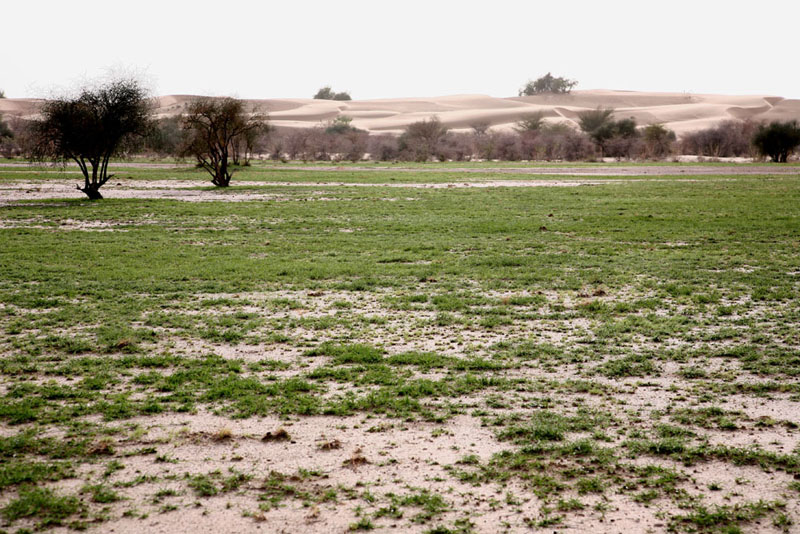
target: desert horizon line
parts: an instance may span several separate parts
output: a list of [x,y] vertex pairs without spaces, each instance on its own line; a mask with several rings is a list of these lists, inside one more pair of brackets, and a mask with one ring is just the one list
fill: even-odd
[[[150,94],[153,98],[170,97],[197,97],[220,98],[230,97],[245,100],[323,100],[339,102],[366,101],[397,100],[456,97],[467,96],[477,96],[501,99],[513,99],[537,97],[568,97],[574,93],[632,93],[662,95],[756,97],[770,97],[781,98],[785,100],[800,100],[800,96],[786,96],[772,92],[717,92],[711,91],[671,90],[617,89],[602,87],[586,89],[574,89],[568,93],[545,93],[523,96],[510,94],[505,96],[496,95],[489,92],[474,91],[431,93],[415,95],[371,96],[361,97],[352,95],[350,100],[319,99],[312,96],[292,96],[288,95],[276,96],[264,96],[242,95],[235,92],[173,91],[154,91]],[[49,100],[51,96],[14,96],[4,95],[3,100]],[[59,95],[70,91],[54,91],[54,95]],[[352,93],[347,89],[348,94]],[[74,88],[69,90],[78,90]]]

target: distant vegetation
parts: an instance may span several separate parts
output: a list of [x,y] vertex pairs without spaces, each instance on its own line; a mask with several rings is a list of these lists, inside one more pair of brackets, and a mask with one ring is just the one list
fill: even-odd
[[587,110],[579,114],[579,125],[582,131],[591,137],[603,156],[622,158],[630,158],[638,149],[637,142],[640,136],[636,122],[633,118],[617,120],[613,118],[614,110],[609,108],[599,108],[595,110]]
[[761,125],[753,138],[753,144],[761,155],[770,157],[773,162],[786,162],[789,155],[795,151],[800,144],[800,128],[795,120],[786,122],[774,122],[768,125]]
[[[788,159],[799,148],[791,127],[734,121],[725,121],[707,129],[685,134],[679,140],[674,132],[661,124],[640,125],[632,118],[616,118],[612,109],[586,110],[578,116],[579,129],[563,122],[548,122],[542,114],[536,113],[522,116],[511,131],[494,130],[488,122],[471,124],[471,131],[451,131],[436,117],[410,124],[401,135],[370,133],[354,127],[352,117],[342,116],[310,128],[268,127],[265,119],[260,126],[229,138],[228,161],[223,172],[221,159],[210,165],[221,173],[218,182],[224,184],[239,165],[247,165],[251,157],[281,161],[359,161],[366,158],[378,161],[460,161],[483,160],[524,161],[596,161],[603,157],[624,160],[664,159],[679,154],[694,155],[711,158],[730,157],[764,157],[780,162]],[[155,119],[146,134],[134,144],[128,143],[126,152],[153,156],[197,159],[197,155],[187,148],[197,139],[191,128],[186,128],[186,116]],[[0,154],[9,157],[31,153],[30,126],[17,118],[0,127]],[[218,146],[216,159],[222,156],[222,150]]]
[[334,92],[330,86],[325,86],[320,88],[313,98],[315,99],[328,100],[344,101],[348,101],[352,100],[351,95],[347,92]]
[[433,157],[441,161],[447,159],[444,149],[443,143],[446,137],[448,130],[435,115],[429,120],[425,120],[413,123],[407,127],[405,132],[399,138],[398,148],[402,153],[407,154],[409,159],[420,162],[427,161]]
[[14,134],[7,123],[3,120],[3,116],[0,112],[0,143],[5,139],[14,139]]
[[529,81],[519,91],[519,96],[530,96],[548,93],[559,94],[568,94],[578,83],[577,81],[568,79],[563,77],[554,77],[549,71],[547,74],[535,80]]
[[682,139],[679,148],[682,153],[711,157],[741,157],[757,155],[752,142],[757,129],[757,124],[750,122],[741,122],[731,120],[719,122],[716,126],[685,134]]
[[[152,118],[143,99],[135,117],[124,115],[132,110],[97,108],[101,93],[82,93],[77,101],[56,100],[43,107],[44,123],[15,117],[4,122],[0,115],[0,157],[22,156],[76,161],[87,179],[82,191],[100,198],[98,190],[108,178],[105,160],[116,154],[139,154],[155,157],[191,158],[211,173],[214,185],[227,186],[237,166],[248,165],[252,157],[282,161],[359,161],[365,159],[381,161],[467,161],[471,160],[540,161],[593,161],[603,158],[622,160],[662,159],[681,154],[713,158],[732,157],[767,158],[775,162],[786,162],[800,148],[800,127],[796,121],[764,123],[729,120],[705,129],[684,134],[680,139],[663,124],[640,125],[633,117],[616,118],[614,109],[600,107],[578,113],[573,124],[561,118],[552,118],[540,111],[521,115],[511,129],[494,129],[488,120],[469,124],[470,130],[451,131],[437,116],[409,124],[400,135],[367,132],[355,126],[353,118],[343,115],[309,128],[268,127],[267,117],[244,109],[244,102],[233,99],[201,99],[191,103],[183,116]],[[520,94],[568,93],[578,82],[548,73],[520,89]],[[323,86],[313,98],[317,99],[349,100],[351,95]],[[106,120],[126,130],[109,138]],[[53,123],[56,110],[61,114],[57,121],[76,120],[75,125]],[[58,131],[76,138],[60,138]],[[112,138],[117,140],[109,145],[101,145]],[[102,148],[85,146],[97,142]]]

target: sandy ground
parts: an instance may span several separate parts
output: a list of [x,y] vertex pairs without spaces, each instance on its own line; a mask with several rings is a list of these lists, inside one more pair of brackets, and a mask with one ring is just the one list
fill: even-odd
[[[271,125],[291,127],[311,127],[344,116],[352,117],[354,127],[378,133],[398,133],[411,123],[436,116],[450,129],[468,131],[474,123],[485,123],[497,129],[508,130],[524,116],[539,112],[543,113],[546,121],[574,124],[580,111],[602,107],[614,108],[618,117],[632,117],[640,124],[662,123],[679,134],[709,127],[723,120],[784,120],[800,118],[800,101],[767,95],[718,95],[600,90],[580,90],[567,95],[543,95],[528,97],[498,98],[485,95],[457,95],[422,98],[400,98],[352,101],[332,101],[290,98],[251,100],[247,101],[252,108],[269,113]],[[0,113],[29,117],[36,114],[42,101],[34,99],[1,99]],[[158,97],[157,115],[164,117],[182,113],[195,95],[170,95]]]
[[[143,182],[134,180],[124,180],[103,186],[101,192],[105,198],[117,198],[160,199],[196,202],[221,201],[230,202],[285,200],[289,198],[279,193],[262,192],[248,189],[242,190],[233,186],[229,188],[209,190],[197,189],[208,185],[202,182],[173,180]],[[355,188],[374,187],[397,189],[440,189],[512,187],[517,188],[598,186],[616,184],[624,182],[635,182],[636,180],[613,179],[599,180],[576,179],[568,180],[550,179],[552,180],[490,180],[470,182],[398,183],[299,182],[268,182],[254,181],[240,182],[241,186],[252,187],[312,188],[351,187]],[[81,198],[83,194],[75,188],[75,181],[49,180],[45,182],[10,182],[0,185],[0,205],[7,205],[22,201]],[[313,192],[319,200],[326,200],[323,190]]]
[[[89,532],[216,533],[347,533],[359,515],[372,516],[376,531],[424,533],[437,525],[454,525],[459,518],[469,517],[475,532],[657,533],[666,531],[665,513],[684,513],[664,497],[646,505],[634,504],[631,495],[611,488],[602,495],[567,491],[562,498],[577,498],[587,506],[586,510],[567,514],[563,522],[547,530],[532,528],[526,520],[542,518],[543,505],[519,479],[475,485],[452,476],[450,469],[472,455],[485,464],[494,454],[516,447],[495,438],[497,428],[484,422],[475,412],[499,399],[490,393],[477,393],[457,399],[466,409],[443,423],[385,418],[379,415],[229,418],[202,407],[190,414],[171,413],[126,419],[113,439],[116,459],[125,467],[104,478],[102,473],[109,459],[81,465],[77,477],[49,484],[63,493],[77,494],[88,480],[101,480],[125,497],[109,506],[109,520],[91,527]],[[241,311],[264,311],[257,303],[285,299],[301,302],[303,307],[270,312],[272,316],[324,317],[342,300],[354,305],[352,313],[382,317],[388,321],[358,335],[386,348],[389,353],[430,350],[447,355],[464,355],[468,347],[490,347],[521,332],[536,332],[540,339],[556,345],[571,344],[598,325],[587,319],[538,321],[492,331],[431,324],[432,311],[387,309],[383,294],[337,291],[281,290],[273,292],[197,295],[200,301],[237,297],[253,303]],[[679,487],[693,494],[704,493],[707,504],[729,505],[758,499],[787,501],[787,513],[796,518],[800,512],[800,501],[786,493],[793,476],[780,471],[715,461],[700,462],[688,467],[674,460],[644,456],[620,461],[640,466],[654,465],[672,468],[686,475]],[[583,408],[616,414],[648,413],[695,402],[684,397],[686,384],[675,362],[666,362],[659,377],[617,379],[593,377],[593,382],[612,388],[604,394],[553,392],[564,415]],[[304,373],[322,362],[309,362],[300,348],[172,340],[171,352],[189,357],[212,352],[225,358],[252,361],[271,359],[302,364]],[[759,448],[785,454],[797,447],[797,430],[776,424],[770,428],[743,427],[735,431],[699,430],[711,444]],[[797,401],[774,393],[768,396],[728,396],[725,409],[739,410],[754,419],[765,417],[797,423]],[[422,524],[411,519],[421,510],[405,505],[402,517],[374,517],[391,495],[407,496],[425,489],[443,497],[449,510]],[[238,489],[208,497],[199,497],[187,487],[186,476],[207,475],[223,478],[239,472],[250,477]],[[286,483],[314,497],[335,491],[336,501],[324,501],[288,495],[277,506],[260,509],[266,479],[285,476]],[[503,371],[504,378],[559,380],[584,378],[579,367],[568,365],[547,371],[535,365]],[[525,404],[551,394],[508,391],[502,395],[511,401],[525,399]],[[765,521],[747,527],[746,532],[782,532]],[[546,296],[570,307],[581,299],[554,292]],[[14,435],[20,429],[2,424],[0,435]],[[609,445],[618,445],[626,437],[611,433]],[[284,429],[284,439],[263,439]],[[623,293],[605,298],[634,298]],[[297,331],[292,336],[320,334]],[[722,489],[709,493],[711,483]],[[152,455],[136,452],[153,448]],[[10,497],[0,495],[0,506]],[[66,534],[67,528],[51,530]],[[504,296],[489,292],[486,297]]]
[[[299,532],[344,534],[356,520],[356,509],[373,516],[389,494],[404,495],[426,489],[443,496],[451,508],[433,521],[422,524],[409,519],[418,511],[406,506],[404,518],[383,517],[374,521],[378,531],[421,533],[439,524],[450,525],[467,514],[479,533],[535,531],[625,533],[665,532],[667,525],[662,513],[681,513],[665,498],[646,506],[633,504],[630,496],[612,490],[603,495],[565,494],[585,502],[587,510],[566,515],[565,522],[547,530],[530,528],[524,519],[542,517],[542,503],[517,480],[476,486],[453,477],[447,469],[472,454],[485,463],[494,453],[515,448],[494,438],[497,430],[466,412],[443,423],[411,422],[377,416],[230,419],[200,408],[197,413],[156,415],[124,421],[126,431],[115,437],[116,457],[125,465],[105,482],[121,485],[143,476],[153,480],[119,490],[126,499],[109,507],[111,520],[92,527],[91,532],[295,533]],[[594,325],[587,320],[530,322],[495,331],[455,331],[452,326],[419,328],[431,319],[432,312],[387,311],[380,295],[340,292],[320,294],[282,292],[271,294],[237,295],[258,303],[284,297],[303,302],[303,308],[272,313],[322,317],[330,313],[337,301],[351,302],[354,313],[385,318],[388,322],[362,335],[393,353],[414,350],[464,355],[468,347],[488,347],[523,332],[555,345],[571,343],[590,332]],[[789,515],[800,518],[800,501],[785,492],[793,477],[783,472],[713,461],[687,467],[669,460],[644,456],[631,461],[672,467],[688,475],[680,488],[707,496],[708,502],[721,505],[760,499],[786,501]],[[653,412],[684,401],[679,367],[665,364],[661,376],[620,380],[592,379],[614,388],[612,394],[563,393],[557,397],[562,413],[583,406],[613,413]],[[181,200],[280,200],[282,195],[249,191],[191,189],[208,183],[185,180],[119,180],[102,189],[108,198],[171,198]],[[490,180],[478,182],[377,184],[244,182],[240,184],[308,188],[336,186],[415,188],[584,186],[616,183],[629,180],[554,179],[548,180]],[[769,429],[744,428],[735,432],[701,431],[710,442],[742,447],[753,446],[786,454],[798,445],[797,432],[779,426]],[[224,357],[252,361],[267,358],[290,362],[300,359],[302,351],[271,347],[196,343],[174,338],[171,350],[190,356],[212,352]],[[36,182],[7,182],[0,185],[0,203],[58,198],[82,198],[72,178]],[[776,393],[768,397],[729,396],[726,409],[743,411],[753,418],[766,417],[798,423],[797,401]],[[258,506],[265,479],[275,473],[290,478],[291,483],[314,495],[336,490],[337,501],[306,505],[301,498],[287,497],[281,505],[261,511]],[[235,491],[201,498],[188,491],[185,476],[217,472],[223,477],[239,471],[253,477]],[[507,378],[552,379],[585,378],[577,367],[547,371],[534,367],[508,370]],[[78,477],[50,484],[67,493],[77,493],[86,481],[100,479],[104,464],[83,464]],[[759,167],[696,167],[697,171],[714,171],[721,180],[732,174],[764,174]],[[675,173],[675,166],[630,168],[606,167],[603,171],[652,170],[655,177]],[[458,399],[463,405],[478,409],[492,401],[487,394]],[[119,231],[100,222],[90,227],[67,219],[65,229]],[[766,522],[752,527],[748,532],[781,532]],[[288,439],[263,441],[266,434],[285,429]],[[3,425],[0,435],[14,435],[20,428]],[[42,221],[15,221],[16,226],[34,227]],[[713,482],[724,489],[712,494],[705,489]],[[158,453],[147,455],[133,453],[152,446]],[[525,393],[509,392],[508,397],[534,399]],[[297,475],[304,471],[322,473],[304,478]],[[352,169],[320,166],[319,171]],[[563,305],[576,304],[557,295]],[[155,497],[166,489],[175,494]],[[203,298],[222,298],[231,296],[215,294]],[[595,170],[575,166],[575,172]],[[603,514],[591,509],[602,504]],[[10,497],[0,495],[0,506]],[[376,495],[376,505],[367,496]]]
[[[313,172],[386,172],[487,174],[491,173],[572,176],[667,176],[688,175],[721,176],[729,175],[800,174],[800,166],[756,165],[722,164],[712,165],[614,165],[568,166],[543,164],[534,166],[484,166],[478,167],[406,166],[402,164],[388,164],[380,163],[369,165],[311,165],[277,164],[265,163],[253,169],[298,170]],[[59,167],[45,168],[21,162],[0,163],[0,178],[13,178],[17,174],[73,174],[80,177],[75,164],[67,164],[66,169]],[[177,169],[194,168],[192,164],[132,162],[112,165],[111,172],[121,172],[126,168],[149,169]]]
[[[417,188],[432,189],[455,188],[528,187],[561,187],[596,186],[637,181],[624,178],[633,176],[666,177],[688,181],[693,179],[674,178],[682,176],[718,176],[721,181],[732,177],[770,174],[800,175],[800,167],[747,166],[735,165],[705,166],[636,166],[546,167],[448,168],[414,168],[398,166],[365,166],[347,167],[319,165],[315,166],[277,166],[268,168],[287,169],[299,169],[310,172],[326,172],[357,173],[363,172],[458,173],[469,175],[469,180],[457,182],[375,183],[358,183],[335,181],[286,182],[280,181],[234,181],[232,187],[226,189],[204,190],[198,188],[210,186],[208,182],[196,180],[150,180],[114,179],[101,189],[105,198],[119,198],[165,199],[201,202],[219,200],[231,202],[279,200],[285,198],[278,193],[249,190],[237,190],[236,186],[301,188],[352,187],[382,187],[398,189]],[[75,187],[81,180],[78,172],[46,169],[26,170],[24,164],[0,164],[0,178],[9,179],[0,183],[0,205],[30,200],[81,198],[82,194]],[[547,179],[525,179],[509,180],[487,179],[480,177],[489,173],[540,176],[554,176]],[[40,181],[16,181],[14,176],[24,174],[28,178],[32,172],[49,178]],[[170,168],[164,164],[137,163],[123,166]],[[593,176],[620,178],[588,179]],[[50,178],[54,175],[62,175],[57,178]]]
[[[205,190],[195,189],[206,185],[200,181],[153,181],[145,183],[138,181],[115,182],[102,188],[103,198],[148,198],[193,201],[201,202],[217,200],[231,202],[283,199],[283,195],[246,190],[237,192],[235,187],[225,189]],[[571,187],[585,185],[601,185],[609,181],[569,180],[526,180],[512,181],[493,180],[481,182],[434,183],[403,183],[381,184],[333,182],[241,182],[245,186],[263,186],[309,188],[332,187],[385,187],[399,189],[409,188],[420,189],[514,187]],[[74,198],[83,194],[77,191],[73,182],[63,181],[42,183],[19,182],[0,185],[0,205],[25,200],[37,200]]]

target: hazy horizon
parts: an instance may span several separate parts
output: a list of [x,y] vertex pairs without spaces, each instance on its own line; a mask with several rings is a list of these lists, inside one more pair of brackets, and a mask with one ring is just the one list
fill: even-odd
[[[783,51],[795,49],[793,24],[800,16],[800,3],[770,0],[759,3],[759,10],[739,10],[729,4],[716,5],[678,0],[663,10],[644,9],[639,2],[620,0],[601,3],[576,1],[567,6],[499,0],[488,7],[482,2],[424,2],[412,0],[395,9],[362,0],[343,0],[335,4],[306,1],[274,6],[231,0],[223,9],[210,2],[141,2],[135,7],[111,5],[95,0],[79,0],[68,4],[42,1],[3,7],[5,43],[18,44],[18,51],[6,54],[0,86],[8,98],[45,97],[104,76],[110,69],[124,70],[142,78],[154,94],[230,95],[242,98],[310,98],[321,86],[330,85],[337,91],[348,91],[355,100],[470,94],[512,97],[525,82],[548,72],[579,81],[576,90],[599,89],[703,94],[768,95],[800,99],[800,76],[787,65],[791,56]],[[765,16],[769,24],[761,24],[758,15]]]

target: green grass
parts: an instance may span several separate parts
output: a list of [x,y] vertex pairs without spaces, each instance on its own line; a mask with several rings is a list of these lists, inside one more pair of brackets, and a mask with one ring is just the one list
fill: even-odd
[[[569,521],[573,513],[603,515],[594,502],[616,492],[637,506],[656,506],[667,500],[681,511],[666,519],[675,530],[730,531],[768,517],[777,525],[793,519],[776,504],[747,504],[742,498],[719,509],[709,505],[677,466],[719,461],[731,470],[745,465],[794,476],[800,469],[800,450],[781,450],[764,437],[757,448],[721,445],[730,437],[779,435],[792,443],[799,421],[756,417],[751,407],[776,400],[793,407],[800,401],[800,302],[800,182],[797,175],[644,177],[596,186],[464,189],[384,188],[396,183],[531,179],[532,174],[493,172],[490,167],[533,167],[526,164],[385,165],[393,170],[370,170],[325,171],[259,164],[236,175],[233,190],[276,194],[274,201],[245,202],[183,202],[154,199],[22,202],[0,206],[0,372],[4,387],[0,396],[0,488],[14,496],[2,513],[9,522],[26,518],[44,528],[88,510],[97,517],[127,505],[124,484],[161,484],[165,479],[138,479],[123,455],[147,457],[164,469],[183,467],[157,443],[125,442],[130,419],[172,414],[210,413],[229,418],[339,416],[363,430],[424,425],[433,442],[446,435],[447,421],[467,417],[486,427],[503,451],[485,457],[459,449],[451,466],[425,466],[456,485],[488,484],[507,495],[506,483],[522,485],[504,505],[510,510],[529,499],[549,508],[528,521],[543,528]],[[273,474],[252,478],[246,466],[239,472],[188,473],[182,481],[187,496],[219,499],[230,491],[252,496],[261,515],[294,500],[312,507],[333,500],[350,500],[348,489],[323,482],[323,476]],[[470,532],[462,497],[427,487],[386,494],[369,487],[375,499],[352,521],[360,530],[417,520],[432,532]],[[205,188],[203,174],[193,169],[127,169],[122,174],[138,180],[193,180]],[[66,498],[45,489],[50,483],[81,476],[83,493]],[[55,179],[58,175],[17,168],[0,171],[0,181]],[[371,182],[375,187],[245,185],[249,182]],[[102,223],[114,231],[81,230],[80,223]],[[370,462],[392,462],[369,451]]]
[[7,521],[12,522],[22,518],[32,518],[36,520],[38,528],[42,528],[60,525],[67,519],[81,511],[82,506],[79,500],[73,496],[60,496],[51,490],[40,488],[21,489],[19,496],[7,504],[0,512]]

